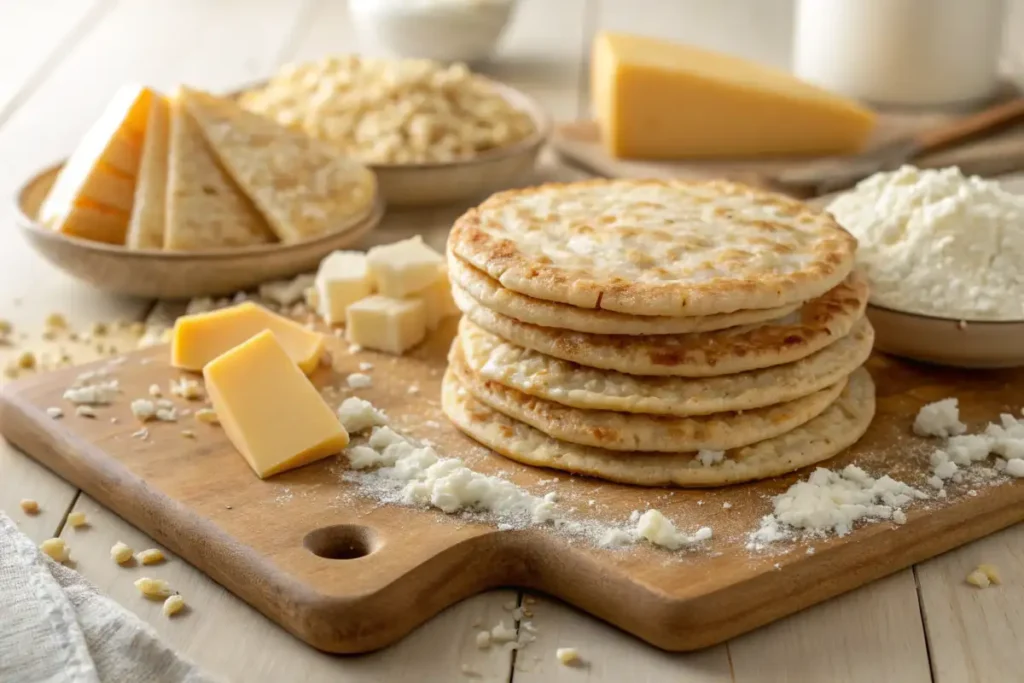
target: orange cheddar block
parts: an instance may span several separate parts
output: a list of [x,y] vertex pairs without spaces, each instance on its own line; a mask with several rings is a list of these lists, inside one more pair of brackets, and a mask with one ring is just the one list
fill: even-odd
[[298,367],[289,353],[272,332],[263,331],[207,363],[203,370],[206,389],[219,420],[229,439],[261,479],[317,461],[342,450],[349,443],[349,436],[334,412]]
[[252,302],[245,302],[228,308],[181,317],[176,322],[173,330],[171,349],[171,364],[175,367],[187,370],[199,371],[215,358],[264,331],[271,331],[292,361],[306,374],[310,374],[317,368],[324,346],[323,336],[306,328],[300,324],[270,311]]
[[611,155],[624,158],[667,159],[849,153],[862,148],[875,125],[876,115],[857,103],[797,79],[784,71],[729,55],[641,36],[603,32],[593,42],[591,82],[594,111],[606,149]]

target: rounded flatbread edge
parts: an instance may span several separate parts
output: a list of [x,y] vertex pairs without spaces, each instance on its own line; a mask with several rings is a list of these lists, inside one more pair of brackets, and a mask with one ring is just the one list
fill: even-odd
[[483,379],[492,381],[524,393],[574,408],[684,417],[753,409],[797,399],[836,383],[867,361],[872,349],[875,332],[867,318],[862,318],[848,334],[814,354],[789,364],[718,377],[692,378],[667,376],[657,377],[630,375],[613,371],[589,368],[507,342],[465,318],[460,319],[458,336],[468,367]]
[[[571,183],[546,183],[538,186],[496,193],[479,206],[463,214],[453,225],[449,242],[454,253],[500,282],[505,287],[525,295],[585,308],[597,308],[631,314],[701,316],[750,309],[772,308],[812,298],[839,284],[853,268],[856,240],[826,212],[815,210],[794,199],[728,181],[624,180],[593,179]],[[541,262],[521,253],[512,239],[492,236],[482,227],[481,212],[513,202],[520,197],[564,188],[605,185],[616,182],[637,185],[683,186],[704,185],[728,195],[745,194],[760,201],[780,204],[794,215],[809,216],[827,228],[828,236],[821,239],[815,250],[818,259],[808,270],[784,275],[763,274],[758,277],[682,285],[670,283],[602,282],[553,264]]]
[[704,316],[649,316],[633,315],[600,309],[582,308],[562,303],[533,298],[506,288],[484,272],[455,255],[448,248],[447,259],[450,279],[484,306],[496,312],[526,323],[587,333],[624,335],[675,334],[705,332],[764,322],[784,317],[801,307],[799,303],[773,308],[747,310]]
[[560,442],[524,424],[511,419],[475,400],[449,368],[442,383],[442,409],[456,427],[477,442],[506,457],[524,464],[590,476],[618,483],[645,486],[709,487],[727,485],[779,476],[829,459],[855,444],[868,429],[876,411],[875,386],[867,369],[860,368],[853,373],[840,397],[822,414],[787,434],[728,452],[720,463],[707,466],[701,464],[694,453],[625,455],[608,450]]

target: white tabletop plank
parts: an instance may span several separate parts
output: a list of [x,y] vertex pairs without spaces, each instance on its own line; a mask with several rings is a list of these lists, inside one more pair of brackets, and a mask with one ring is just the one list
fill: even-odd
[[[533,614],[530,619],[537,630],[536,639],[517,655],[513,683],[573,683],[585,681],[619,681],[637,683],[726,683],[732,680],[727,649],[724,645],[710,648],[695,653],[675,654],[659,650],[630,635],[558,601],[538,596],[535,603],[526,605]],[[577,648],[581,661],[568,666],[560,663],[555,656],[557,648]]]
[[59,62],[77,39],[90,30],[92,24],[109,9],[109,3],[99,0],[35,0],[31,2],[0,2],[0,125],[40,80],[45,79],[49,67]]
[[[1024,641],[1024,525],[1018,525],[918,565],[916,571],[919,582],[923,615],[928,625],[928,637],[936,683],[1007,681],[1021,680],[1020,644]],[[1002,583],[982,590],[966,583],[966,575],[982,563],[994,565],[1000,573]]]

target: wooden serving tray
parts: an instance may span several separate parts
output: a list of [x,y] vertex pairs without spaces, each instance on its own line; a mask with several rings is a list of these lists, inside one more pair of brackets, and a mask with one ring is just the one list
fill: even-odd
[[[758,483],[712,490],[639,489],[514,464],[478,446],[453,429],[439,410],[439,388],[453,321],[409,357],[393,358],[367,352],[351,355],[339,339],[331,337],[334,368],[323,368],[313,377],[320,386],[346,386],[341,379],[365,361],[373,363],[373,386],[357,393],[387,411],[395,428],[434,442],[442,454],[462,457],[477,471],[501,474],[537,493],[558,491],[561,506],[605,522],[623,523],[633,510],[656,506],[688,533],[706,524],[715,531],[707,547],[674,553],[644,545],[618,551],[600,549],[547,528],[500,531],[493,525],[428,510],[381,504],[344,480],[344,458],[334,458],[262,481],[255,477],[218,428],[185,417],[176,423],[150,424],[148,441],[130,436],[140,427],[130,414],[129,401],[182,374],[168,366],[166,346],[135,352],[111,370],[123,388],[123,399],[99,412],[98,419],[77,418],[60,396],[84,368],[103,366],[109,360],[8,383],[0,401],[0,430],[10,441],[162,543],[304,641],[327,652],[356,653],[387,646],[455,601],[493,587],[512,584],[553,594],[664,649],[685,651],[715,644],[1024,519],[1024,482],[978,488],[976,496],[953,490],[948,500],[927,501],[909,509],[907,524],[875,523],[840,538],[803,542],[784,542],[763,553],[746,550],[746,536],[771,509],[770,499],[808,472]],[[928,471],[927,454],[934,444],[911,435],[910,424],[921,404],[952,395],[960,397],[965,420],[975,426],[997,418],[1000,411],[1018,410],[1024,397],[1024,371],[942,371],[876,355],[868,364],[879,387],[878,415],[867,435],[852,449],[827,464],[834,468],[854,461],[876,476],[885,473],[920,486]],[[57,421],[46,416],[46,406],[63,406],[67,416]],[[197,439],[183,438],[182,429],[195,430]],[[334,398],[336,403],[351,391],[342,388]]]

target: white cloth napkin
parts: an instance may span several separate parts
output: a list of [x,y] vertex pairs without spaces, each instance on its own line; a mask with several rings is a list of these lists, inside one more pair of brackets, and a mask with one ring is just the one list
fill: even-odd
[[39,550],[34,542],[19,531],[11,519],[0,510],[0,682],[11,683],[209,683],[214,681],[163,643],[149,626],[109,598],[103,595],[80,574],[53,561]]

